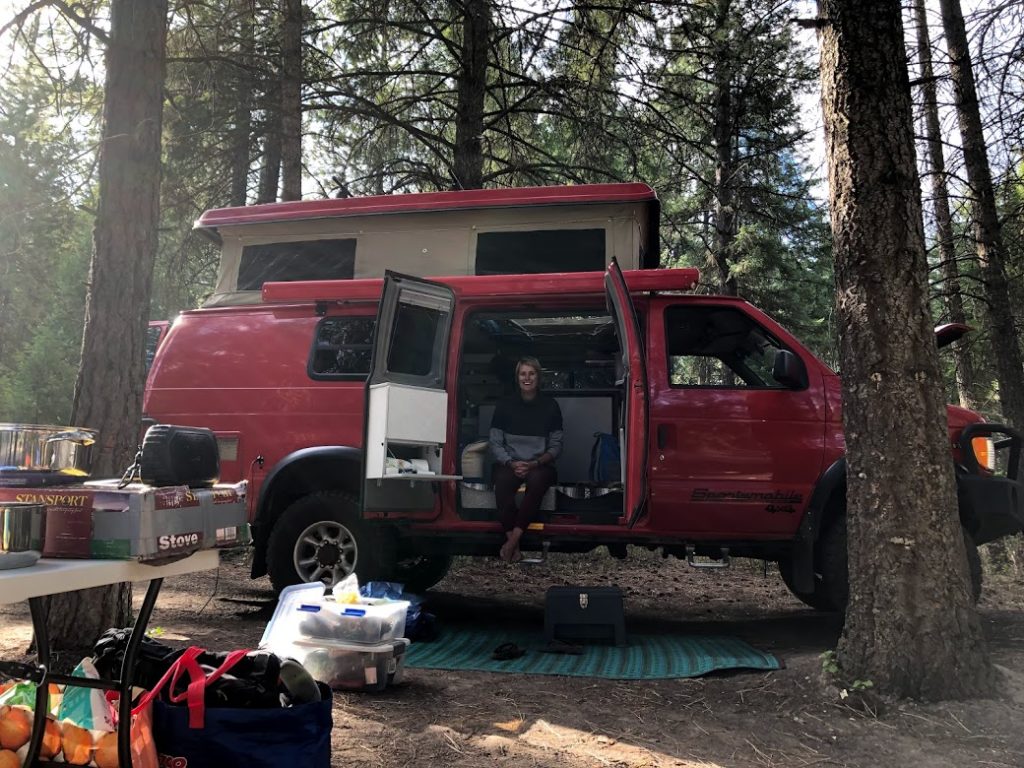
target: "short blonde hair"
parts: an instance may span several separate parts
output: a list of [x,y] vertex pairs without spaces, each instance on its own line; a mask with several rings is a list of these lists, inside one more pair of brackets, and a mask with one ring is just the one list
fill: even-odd
[[515,378],[518,383],[518,376],[520,369],[523,365],[528,365],[536,370],[539,384],[542,373],[542,366],[540,362],[536,357],[530,356],[522,356],[517,362],[514,371]]

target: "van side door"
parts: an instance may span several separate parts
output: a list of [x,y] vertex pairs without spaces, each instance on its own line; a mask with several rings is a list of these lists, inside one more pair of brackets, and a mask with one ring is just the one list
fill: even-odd
[[370,374],[366,383],[366,409],[363,472],[363,513],[392,514],[433,513],[439,483],[460,478],[442,474],[443,452],[447,439],[449,393],[446,384],[451,327],[456,301],[455,290],[443,284],[390,272],[386,273],[374,333]]
[[622,374],[617,382],[623,389],[623,406],[620,410],[619,438],[624,486],[624,516],[629,527],[633,527],[647,511],[647,471],[648,385],[645,355],[638,317],[623,275],[616,261],[613,257],[605,274],[605,285],[608,308],[615,325],[620,347],[619,368]]

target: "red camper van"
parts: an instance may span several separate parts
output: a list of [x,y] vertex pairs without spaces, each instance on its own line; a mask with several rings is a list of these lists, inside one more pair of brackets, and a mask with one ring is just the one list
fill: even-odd
[[[210,427],[218,437],[224,480],[248,479],[255,549],[252,576],[268,573],[276,589],[301,580],[334,582],[354,571],[363,579],[390,579],[424,590],[442,578],[455,554],[495,555],[502,539],[484,451],[494,404],[513,388],[512,366],[521,355],[537,356],[544,364],[544,391],[558,401],[564,417],[565,448],[557,463],[558,483],[544,499],[542,518],[523,537],[523,549],[579,552],[601,547],[622,558],[631,543],[700,563],[726,564],[731,555],[776,560],[790,589],[815,608],[842,608],[846,600],[845,531],[845,469],[838,376],[783,328],[743,299],[695,294],[696,270],[620,269],[605,238],[608,267],[595,271],[524,274],[467,274],[431,279],[390,273],[382,277],[263,282],[257,296],[181,313],[158,351],[147,385],[144,411],[154,421]],[[960,491],[960,515],[978,591],[981,587],[976,545],[1022,529],[1024,496],[1016,475],[998,471],[997,452],[1019,455],[1020,437],[966,409],[949,407],[947,428]],[[648,229],[632,258],[648,259],[653,236]],[[609,461],[594,445],[616,445],[619,461]],[[415,473],[392,471],[398,458],[418,468]],[[554,218],[574,220],[570,207]]]

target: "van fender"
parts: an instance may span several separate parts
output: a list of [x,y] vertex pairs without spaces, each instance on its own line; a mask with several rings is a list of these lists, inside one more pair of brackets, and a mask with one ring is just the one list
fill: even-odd
[[317,446],[297,450],[281,458],[271,469],[263,480],[257,501],[252,529],[254,549],[251,577],[256,578],[267,573],[266,548],[272,528],[283,511],[296,500],[311,493],[336,490],[344,491],[360,497],[360,479],[363,457],[362,449],[350,446]]
[[792,558],[794,585],[799,592],[813,593],[815,587],[814,560],[815,546],[831,515],[830,501],[836,493],[845,493],[847,470],[846,459],[844,455],[832,463],[818,479],[793,543]]

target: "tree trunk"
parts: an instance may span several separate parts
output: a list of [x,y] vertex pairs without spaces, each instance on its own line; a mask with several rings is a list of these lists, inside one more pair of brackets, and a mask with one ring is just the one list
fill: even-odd
[[456,130],[453,164],[453,185],[455,189],[477,189],[483,187],[483,153],[482,140],[484,129],[484,111],[488,58],[488,45],[490,30],[490,5],[488,0],[466,0],[463,6],[464,12],[462,36],[460,69],[457,86]]
[[[81,362],[74,395],[72,423],[99,430],[99,447],[93,469],[99,477],[118,476],[133,458],[140,436],[141,400],[145,377],[145,350],[152,278],[157,248],[161,159],[161,134],[168,0],[112,0],[110,41],[107,53],[102,142],[99,157],[99,198],[88,287]],[[130,607],[130,584],[56,596],[48,601],[48,623],[54,648],[91,644],[106,627],[125,625]]]
[[252,101],[253,79],[251,67],[254,44],[254,24],[255,20],[253,0],[237,0],[239,42],[238,49],[238,72],[236,84],[235,104],[231,145],[231,184],[229,205],[234,206],[244,206],[247,201],[250,164],[250,145],[252,126]]
[[302,154],[301,150],[302,134],[302,106],[301,101],[302,67],[301,49],[302,41],[302,0],[282,0],[282,10],[283,18],[281,59],[282,63],[280,124],[281,128],[281,149],[282,201],[301,200],[302,192]]
[[959,0],[940,0],[944,31],[946,37],[966,170],[972,196],[974,225],[977,253],[982,269],[999,389],[999,395],[1004,418],[1019,429],[1024,428],[1024,367],[1010,299],[1005,261],[1006,255],[1002,240],[994,190],[987,155],[965,26]]
[[[915,0],[915,9],[918,37],[917,45],[921,71],[926,143],[931,171],[931,185],[937,233],[937,242],[946,285],[946,301],[950,322],[965,324],[966,320],[961,292],[959,268],[957,264],[937,99],[937,87],[934,79],[926,9],[924,0]],[[969,346],[961,342],[953,345],[956,381],[960,405],[966,408],[974,409],[973,391],[975,376]]]
[[937,351],[928,304],[927,266],[914,147],[913,120],[899,0],[821,0],[821,77],[829,177],[843,377],[843,409],[848,465],[847,517],[850,593],[845,626],[838,648],[841,667],[850,679],[871,680],[881,693],[929,699],[958,698],[986,693],[993,685],[993,675],[977,614],[971,602],[965,553],[959,523]]
[[280,96],[280,84],[276,77],[271,79],[264,95],[266,104],[263,145],[263,162],[261,168],[260,179],[256,202],[258,204],[276,202],[280,178],[282,154]]

